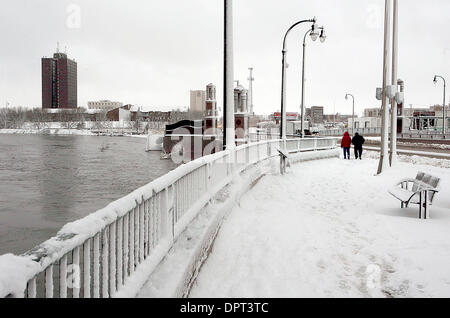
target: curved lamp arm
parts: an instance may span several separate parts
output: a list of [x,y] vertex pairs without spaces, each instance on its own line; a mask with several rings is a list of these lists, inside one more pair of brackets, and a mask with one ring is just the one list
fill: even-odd
[[435,82],[437,82],[437,78],[441,78],[443,80],[444,84],[444,86],[446,86],[446,82],[445,78],[439,75],[435,75],[434,83]]
[[312,19],[304,20],[302,20],[295,23],[288,29],[284,37],[283,42],[283,51],[286,51],[286,40],[288,35],[293,28],[300,24],[308,22],[314,23],[316,22],[316,18]]

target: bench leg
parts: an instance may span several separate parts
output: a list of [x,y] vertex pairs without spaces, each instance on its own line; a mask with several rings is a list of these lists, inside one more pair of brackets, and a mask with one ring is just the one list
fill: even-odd
[[425,200],[424,205],[424,217],[426,220],[428,216],[429,218],[428,211],[428,191],[425,191],[424,194],[425,199],[423,200]]
[[420,192],[419,197],[419,219],[422,219],[422,192]]
[[280,167],[281,173],[283,176],[286,172],[286,163],[287,159],[283,156],[281,156],[280,159]]

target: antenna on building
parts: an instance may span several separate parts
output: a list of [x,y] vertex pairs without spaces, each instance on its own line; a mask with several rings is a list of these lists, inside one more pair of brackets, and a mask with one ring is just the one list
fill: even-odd
[[255,80],[253,77],[253,68],[251,67],[249,68],[250,74],[248,79],[249,81],[249,96],[248,100],[250,105],[250,114],[253,115],[254,115],[253,98],[253,81]]
[[59,41],[57,41],[57,46],[56,53],[59,53]]

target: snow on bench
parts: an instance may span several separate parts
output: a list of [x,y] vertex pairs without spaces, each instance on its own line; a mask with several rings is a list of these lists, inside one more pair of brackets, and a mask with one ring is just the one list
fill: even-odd
[[419,204],[419,218],[422,218],[422,208],[424,211],[423,218],[427,220],[428,211],[428,207],[432,204],[435,194],[439,192],[439,187],[440,179],[431,175],[419,171],[415,179],[404,179],[388,190],[389,193],[396,198],[401,201],[401,208],[408,207],[409,204]]

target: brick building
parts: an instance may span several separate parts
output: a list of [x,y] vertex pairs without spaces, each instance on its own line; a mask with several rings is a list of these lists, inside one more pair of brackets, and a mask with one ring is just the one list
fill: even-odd
[[53,58],[42,58],[42,109],[72,109],[77,108],[77,63],[73,60],[69,59],[66,54],[57,52],[53,56]]

